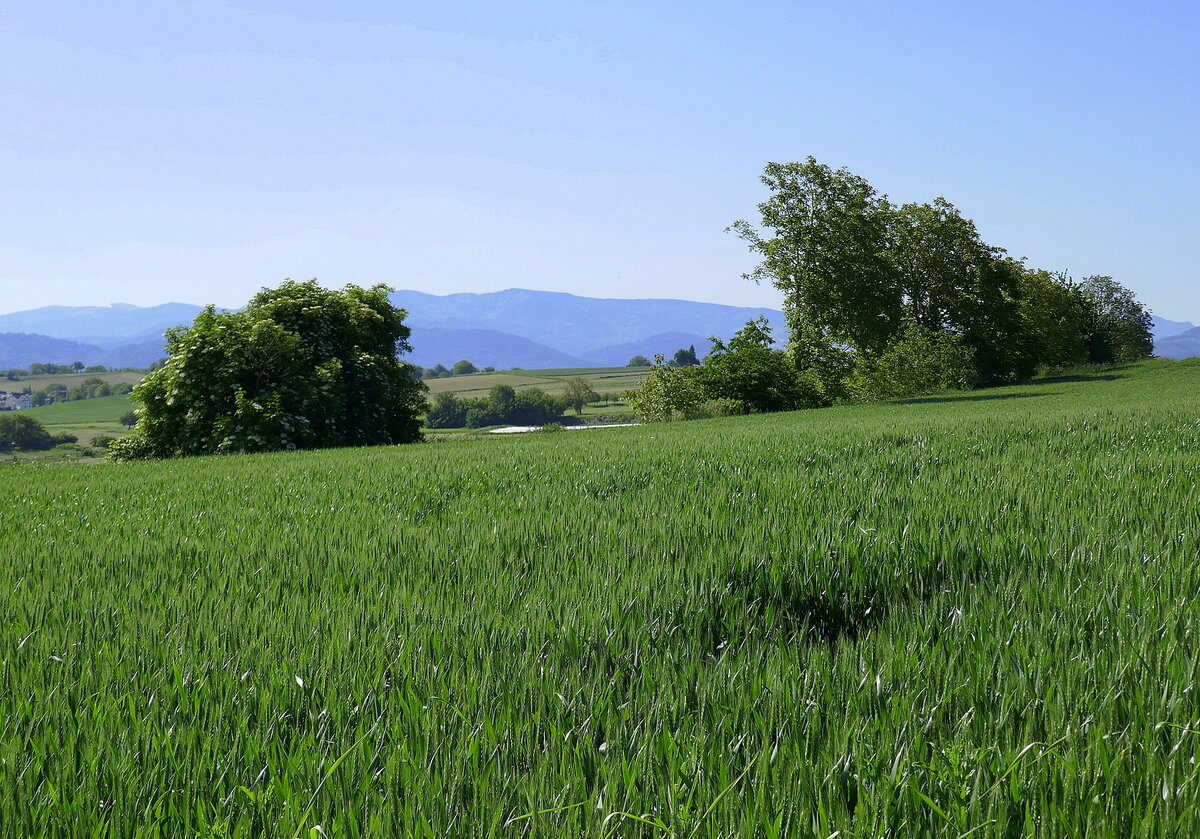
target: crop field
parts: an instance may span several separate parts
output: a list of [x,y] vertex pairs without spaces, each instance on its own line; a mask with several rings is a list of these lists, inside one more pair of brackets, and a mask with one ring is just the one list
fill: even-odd
[[879,405],[640,427],[398,447],[73,467],[20,464],[0,468],[0,835],[25,837],[1168,837],[1200,835],[1200,487],[1200,361],[1148,363],[1009,388]]
[[649,372],[649,368],[579,368],[571,369],[536,371],[508,371],[485,373],[425,380],[431,394],[445,391],[452,392],[461,397],[473,397],[486,396],[492,386],[499,384],[509,385],[518,391],[535,387],[549,393],[559,393],[565,390],[565,379],[575,376],[585,378],[597,392],[619,393],[639,387]]

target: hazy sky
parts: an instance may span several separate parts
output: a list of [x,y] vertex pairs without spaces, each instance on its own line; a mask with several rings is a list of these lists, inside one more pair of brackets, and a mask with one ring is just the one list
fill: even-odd
[[757,178],[765,162],[815,158],[859,173],[898,202],[946,197],[976,222],[984,238],[1041,268],[1113,275],[1162,316],[1200,322],[1200,11],[1194,2],[620,2],[367,3],[353,2],[0,2],[0,312],[57,304],[193,302],[240,306],[261,285],[315,276],[328,285],[383,283],[435,293],[524,287],[612,297],[676,297],[744,305],[778,304],[778,293],[740,279],[755,259],[725,228],[767,196]]

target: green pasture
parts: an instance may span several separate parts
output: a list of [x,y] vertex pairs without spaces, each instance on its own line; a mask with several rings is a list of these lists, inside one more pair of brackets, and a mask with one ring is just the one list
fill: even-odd
[[62,468],[18,463],[0,472],[0,834],[37,837],[1182,837],[1200,834],[1200,561],[1200,361],[1150,363],[1007,388],[872,406],[425,445]]
[[119,418],[134,408],[128,395],[111,396],[56,403],[41,407],[26,409],[22,414],[38,419],[52,434],[67,433],[75,435],[81,444],[88,444],[96,435],[123,436],[129,429],[119,423]]

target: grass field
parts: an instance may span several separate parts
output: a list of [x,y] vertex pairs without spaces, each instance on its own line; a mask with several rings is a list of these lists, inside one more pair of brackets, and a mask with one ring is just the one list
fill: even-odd
[[639,387],[649,372],[649,368],[585,368],[565,369],[505,371],[484,373],[425,380],[431,394],[441,392],[452,392],[461,397],[486,396],[491,388],[498,384],[510,385],[517,391],[532,388],[538,388],[549,393],[558,393],[564,391],[566,378],[578,376],[588,380],[594,389],[600,392],[619,393]]
[[1190,836],[1200,834],[1200,691],[1197,686],[1200,615],[1200,361],[1152,363],[1004,389],[869,406],[598,431],[397,447],[82,467],[0,466],[0,823],[3,835],[39,837],[847,837]]
[[[90,378],[98,378],[110,384],[128,383],[135,386],[146,375],[146,371],[122,371],[118,372],[43,375],[23,377],[17,381],[7,383],[9,390],[23,390],[27,387],[35,391],[52,384],[62,385],[70,389]],[[0,390],[5,388],[4,383],[0,383]]]
[[130,430],[120,424],[119,418],[134,407],[128,395],[112,396],[58,403],[36,408],[27,409],[21,413],[39,420],[52,434],[69,433],[75,435],[82,444],[89,444],[94,437],[101,434],[117,437],[126,434]]

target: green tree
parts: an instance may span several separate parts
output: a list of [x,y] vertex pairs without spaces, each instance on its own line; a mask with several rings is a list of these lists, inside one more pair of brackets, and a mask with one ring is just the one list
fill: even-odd
[[287,281],[275,289],[264,289],[240,312],[218,312],[211,305],[198,315],[193,325],[166,332],[167,363],[144,378],[132,393],[140,408],[137,428],[110,448],[118,458],[149,457],[411,442],[420,439],[419,418],[425,407],[424,386],[414,375],[414,368],[399,361],[396,353],[410,350],[404,312],[388,302],[388,286],[326,290],[316,283]]
[[902,290],[896,266],[888,253],[892,208],[864,179],[844,169],[833,170],[810,157],[803,163],[768,163],[761,180],[772,191],[769,199],[759,205],[763,226],[772,232],[767,237],[743,219],[730,226],[763,260],[747,278],[769,281],[784,293],[784,310],[790,335],[790,347],[801,370],[818,367],[843,344],[865,353],[881,350],[895,333],[902,319]]
[[497,421],[507,421],[517,400],[517,395],[515,389],[508,385],[502,384],[496,384],[489,391],[487,402],[487,410],[496,417]]
[[688,349],[681,348],[677,350],[670,362],[672,366],[679,367],[698,366],[700,362],[696,354],[695,346],[691,345]]
[[464,359],[455,363],[451,369],[451,373],[456,376],[476,373],[479,371],[474,364],[469,361]]
[[629,361],[626,366],[629,367],[642,367],[651,366],[651,362],[645,355],[634,355]]
[[712,347],[702,366],[696,369],[707,398],[737,402],[744,411],[769,412],[809,407],[819,404],[821,398],[814,385],[799,373],[786,352],[772,349],[771,329],[764,316],[749,322],[726,343],[711,337]]
[[136,412],[131,410],[125,413],[119,418],[119,422],[124,426],[129,427],[134,427],[137,423],[137,416]]
[[1152,317],[1149,311],[1140,303],[1132,292],[1109,276],[1089,276],[1078,283],[1077,291],[1086,309],[1085,342],[1091,363],[1102,363],[1135,361],[1151,357],[1153,353]]
[[452,392],[440,392],[435,394],[431,400],[426,416],[426,425],[430,428],[462,428],[465,424],[465,408]]
[[10,451],[14,450],[33,451],[52,448],[56,441],[35,418],[16,412],[7,412],[0,415],[0,451]]
[[1026,343],[1030,347],[1036,364],[1046,367],[1069,367],[1087,362],[1088,354],[1084,331],[1087,321],[1087,309],[1078,293],[1064,275],[1056,275],[1044,270],[1025,270],[1021,277],[1020,306]]
[[655,363],[640,388],[628,392],[625,396],[627,402],[639,418],[648,421],[668,421],[685,415],[707,399],[705,390],[696,373],[699,368],[674,368],[665,363],[664,355],[656,355]]
[[1025,269],[1018,262],[1004,258],[1002,250],[983,243],[974,224],[942,197],[929,204],[905,204],[891,212],[889,253],[901,281],[904,319],[890,340],[910,340],[909,324],[959,335],[972,351],[977,381],[984,385],[1005,383],[1027,377],[1033,371],[1031,349],[1022,341],[1023,325],[1019,303],[1020,283]]
[[847,384],[848,395],[855,401],[865,402],[912,397],[949,390],[967,389],[974,385],[977,373],[973,363],[974,354],[963,336],[946,331],[911,323],[878,355],[861,357]]
[[577,415],[581,415],[584,406],[590,400],[598,396],[591,383],[586,379],[580,376],[568,378],[565,382],[566,387],[563,398],[565,403],[575,409]]

